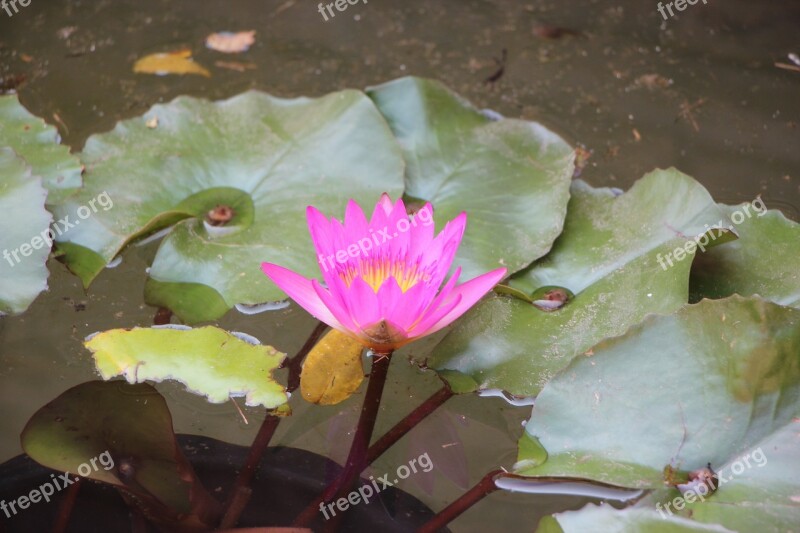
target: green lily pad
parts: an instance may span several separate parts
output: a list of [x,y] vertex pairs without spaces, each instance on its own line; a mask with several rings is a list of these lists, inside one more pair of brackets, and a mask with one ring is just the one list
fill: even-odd
[[[121,381],[107,382],[94,381],[71,388],[35,413],[22,432],[21,441],[24,451],[35,461],[47,467],[70,473],[67,479],[76,480],[76,474],[117,487],[122,493],[142,508],[149,518],[171,527],[212,525],[219,514],[220,506],[204,489],[178,446],[173,430],[171,416],[163,397],[149,384],[129,385]],[[60,489],[65,488],[66,480],[56,477]]]
[[582,533],[593,531],[609,533],[732,533],[736,531],[717,525],[699,523],[686,518],[676,516],[663,518],[653,509],[645,509],[636,507],[618,510],[608,505],[597,505],[591,504],[578,511],[567,512],[543,518],[535,533]]
[[41,179],[31,175],[30,167],[11,148],[0,148],[0,254],[0,314],[24,312],[38,295],[47,288],[48,271],[46,263],[50,250],[48,231],[52,216],[45,210],[46,191],[42,186]]
[[726,480],[713,495],[707,496],[704,501],[698,500],[687,504],[685,508],[679,511],[674,507],[674,498],[681,494],[675,489],[657,491],[639,504],[652,507],[659,503],[662,510],[672,499],[673,504],[664,514],[672,512],[674,516],[690,517],[694,520],[706,523],[718,523],[732,530],[745,531],[758,531],[764,533],[780,533],[796,529],[800,521],[800,482],[797,471],[800,460],[800,447],[797,443],[800,430],[800,420],[795,417],[793,421],[767,436],[748,452],[730,460],[716,469]]
[[[800,449],[797,445],[797,436],[800,429],[800,421],[796,420],[766,437],[755,449],[714,468],[724,480],[713,494],[704,495],[704,490],[680,493],[676,488],[660,488],[628,509],[619,511],[607,506],[588,506],[578,511],[559,514],[543,520],[537,533],[556,531],[581,533],[600,524],[603,531],[665,531],[730,531],[774,533],[792,532],[800,521],[800,482],[797,476],[797,466],[800,462]],[[557,524],[558,529],[545,529],[545,522]]]
[[45,188],[49,191],[47,204],[56,204],[81,187],[82,167],[78,159],[71,154],[68,147],[60,144],[60,137],[56,128],[47,124],[40,118],[33,115],[20,104],[17,95],[0,96],[0,147],[11,147],[32,167],[33,174],[41,177]]
[[[592,349],[592,356],[578,357],[559,375],[551,380],[538,395],[531,419],[527,423],[523,439],[531,441],[521,447],[515,472],[527,476],[552,476],[584,478],[623,487],[654,489],[665,486],[665,468],[690,472],[709,464],[716,470],[761,445],[768,457],[767,442],[800,414],[800,310],[783,307],[756,297],[732,297],[722,300],[705,300],[698,304],[688,305],[671,315],[649,317],[622,336],[602,341]],[[543,462],[535,444],[547,451],[547,459]]]
[[737,241],[725,244],[698,256],[693,267],[691,277],[691,292],[695,302],[704,297],[721,298],[734,294],[746,296],[756,294],[780,304],[800,308],[800,224],[786,219],[780,211],[766,209],[763,203],[759,201],[739,206],[721,206],[735,224],[740,237]]
[[547,252],[562,229],[569,196],[569,188],[574,168],[574,153],[571,147],[557,135],[539,124],[515,119],[490,119],[438,82],[408,77],[368,89],[368,93],[388,121],[402,147],[406,163],[406,196],[417,200],[430,201],[435,208],[437,229],[463,211],[469,213],[468,225],[454,264],[462,267],[465,280],[504,265],[512,273],[523,268]]
[[536,395],[552,376],[567,365],[576,355],[583,354],[602,339],[623,333],[650,313],[671,313],[687,302],[689,273],[692,251],[670,267],[665,257],[690,241],[689,236],[705,235],[712,244],[730,238],[724,214],[703,187],[690,177],[673,169],[655,171],[643,177],[625,194],[618,196],[610,189],[594,189],[580,181],[574,182],[564,231],[548,255],[510,280],[513,289],[537,296],[541,287],[562,287],[561,294],[575,296],[558,309],[546,312],[525,300],[504,295],[487,298],[466,315],[433,351],[426,364],[441,373],[459,393],[479,389],[501,389],[518,396]]
[[123,375],[131,384],[148,380],[159,382],[168,379],[180,381],[193,393],[205,396],[211,403],[223,403],[233,396],[245,396],[247,406],[262,405],[270,410],[284,405],[288,398],[284,387],[274,380],[273,373],[281,364],[286,355],[269,346],[255,344],[256,340],[239,334],[233,334],[212,326],[193,329],[157,326],[152,328],[114,329],[96,334],[84,342],[93,353],[97,368],[104,380]]
[[[152,265],[146,293],[148,303],[170,308],[188,323],[216,319],[236,304],[256,304],[286,297],[260,270],[261,261],[275,262],[309,277],[319,277],[319,268],[307,228],[304,208],[311,204],[327,214],[342,216],[347,201],[353,198],[369,211],[384,191],[395,197],[402,193],[403,159],[391,132],[372,102],[361,92],[348,90],[317,98],[279,99],[254,90],[218,103],[183,96],[165,105],[156,105],[143,116],[121,122],[111,132],[90,137],[81,155],[86,171],[84,190],[56,209],[56,219],[67,215],[81,223],[56,240],[67,264],[87,285],[129,242],[169,226],[172,230],[163,240]],[[78,209],[106,192],[114,208],[100,209],[81,220]],[[207,214],[219,206],[231,207],[230,220],[219,227],[206,222]]]

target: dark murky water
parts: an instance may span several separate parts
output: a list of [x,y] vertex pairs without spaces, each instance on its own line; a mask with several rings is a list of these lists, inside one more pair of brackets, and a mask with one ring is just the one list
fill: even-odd
[[[254,87],[281,96],[318,95],[347,87],[360,88],[410,74],[440,79],[478,105],[510,116],[538,120],[574,143],[594,151],[582,176],[593,184],[625,188],[651,168],[674,166],[700,180],[718,200],[736,204],[761,194],[766,204],[800,220],[800,72],[777,68],[774,63],[791,63],[786,54],[800,52],[800,3],[755,3],[739,0],[701,2],[665,22],[652,2],[457,0],[358,3],[326,23],[312,1],[168,1],[164,0],[59,2],[34,0],[12,17],[0,10],[0,81],[7,83],[21,75],[20,99],[34,113],[59,126],[65,141],[78,150],[89,134],[110,129],[117,120],[141,114],[151,105],[184,93],[218,100]],[[95,377],[94,366],[80,342],[87,334],[103,329],[151,324],[155,309],[143,305],[144,270],[155,253],[155,245],[129,249],[121,266],[104,272],[86,294],[61,264],[51,260],[50,288],[24,316],[0,319],[0,462],[20,453],[18,434],[33,412],[66,389]],[[440,510],[492,468],[512,465],[528,408],[512,408],[500,400],[463,396],[452,400],[375,464],[373,473],[382,474],[428,450],[436,466],[435,485],[410,478],[402,487]],[[275,443],[308,449],[342,461],[362,397],[357,395],[338,407],[310,408],[298,397],[291,400],[295,415],[280,427]],[[453,531],[531,531],[542,514],[582,505],[584,500],[496,492],[452,524]],[[158,386],[168,398],[178,432],[199,434],[248,445],[258,428],[260,412],[245,408],[246,425],[232,405],[213,406],[171,384]],[[294,307],[248,318],[231,311],[220,326],[250,333],[286,352],[296,352],[314,323]],[[439,387],[436,377],[410,368],[403,357],[394,358],[377,432],[381,432]],[[132,74],[133,61],[144,54],[188,46],[213,77],[160,77]],[[203,47],[204,36],[217,30],[257,30],[257,43],[248,53],[231,59],[254,66],[241,73],[214,65],[221,57]],[[496,74],[503,49],[508,50],[504,69],[496,83],[484,81]],[[424,354],[431,342],[413,345],[411,351]]]

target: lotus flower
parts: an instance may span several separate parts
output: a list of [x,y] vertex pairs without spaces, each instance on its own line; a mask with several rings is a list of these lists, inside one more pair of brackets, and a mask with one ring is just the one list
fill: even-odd
[[383,194],[368,222],[359,205],[352,200],[348,203],[344,224],[334,218],[329,219],[312,206],[307,208],[308,225],[318,256],[325,285],[275,264],[263,263],[262,268],[266,275],[303,308],[326,324],[355,338],[378,354],[387,354],[407,343],[440,330],[462,315],[506,275],[506,268],[497,269],[459,285],[460,268],[442,285],[452,263],[466,226],[466,213],[462,213],[447,224],[439,234],[434,236],[432,207],[429,203],[410,217],[401,198],[393,204],[388,195]]

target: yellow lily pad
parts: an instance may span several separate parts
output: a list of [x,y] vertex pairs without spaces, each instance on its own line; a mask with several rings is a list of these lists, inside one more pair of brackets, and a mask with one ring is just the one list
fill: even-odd
[[301,375],[301,393],[306,400],[312,403],[323,405],[335,405],[350,397],[359,387],[364,378],[364,372],[361,356],[364,347],[351,337],[336,330],[331,330],[314,346],[305,359]]

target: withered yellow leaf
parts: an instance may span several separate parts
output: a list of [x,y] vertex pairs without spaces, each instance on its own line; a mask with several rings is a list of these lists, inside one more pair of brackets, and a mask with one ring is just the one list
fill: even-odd
[[207,77],[211,76],[210,72],[192,59],[191,51],[187,49],[182,49],[171,52],[150,54],[137,60],[133,69],[135,73],[141,73],[161,75],[172,74],[197,74]]
[[301,374],[301,393],[307,401],[322,405],[334,405],[345,400],[357,390],[364,378],[361,355],[364,347],[352,338],[336,330],[331,330],[323,336],[306,357]]

